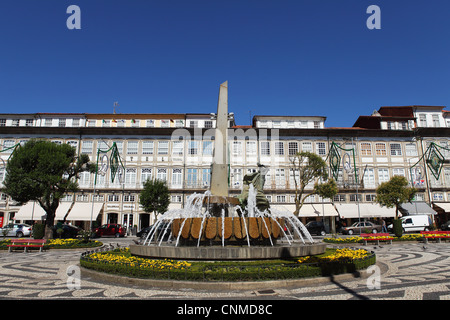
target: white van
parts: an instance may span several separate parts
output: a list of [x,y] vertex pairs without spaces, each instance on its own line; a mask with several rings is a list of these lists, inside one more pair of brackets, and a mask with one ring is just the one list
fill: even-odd
[[[430,217],[427,215],[411,215],[409,216],[401,217],[403,229],[403,232],[411,232],[428,231],[432,223]],[[393,228],[393,227],[392,223],[387,227],[390,232],[392,232]]]
[[430,226],[432,223],[430,217],[427,215],[411,215],[409,216],[401,217],[403,229],[404,232],[413,232],[424,231],[428,231]]

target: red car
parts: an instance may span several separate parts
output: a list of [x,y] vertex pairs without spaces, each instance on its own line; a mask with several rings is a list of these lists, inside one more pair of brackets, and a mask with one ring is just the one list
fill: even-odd
[[94,230],[94,235],[97,237],[106,236],[123,237],[126,235],[126,231],[124,227],[122,225],[118,224],[105,224],[95,229]]

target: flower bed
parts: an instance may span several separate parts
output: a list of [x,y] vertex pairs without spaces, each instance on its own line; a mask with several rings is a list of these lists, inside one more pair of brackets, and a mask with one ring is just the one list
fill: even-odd
[[[81,239],[48,239],[44,246],[44,249],[61,249],[82,248],[86,248],[97,247],[103,245],[103,243],[99,241],[95,240],[91,240],[86,242]],[[11,239],[5,239],[0,241],[0,249],[8,249],[7,245],[11,244]]]
[[[323,241],[329,243],[335,243],[339,244],[348,243],[363,243],[363,238],[359,236],[351,236],[353,237],[332,238],[324,238]],[[423,238],[421,234],[406,234],[399,238],[398,237],[394,237],[393,241],[418,241],[423,239],[421,238]],[[377,234],[374,234],[373,238],[381,239],[386,238],[386,239],[389,237],[380,237],[375,235]]]
[[148,259],[132,256],[127,248],[105,252],[86,254],[81,257],[80,262],[81,266],[98,271],[140,278],[184,280],[195,281],[251,281],[313,277],[350,272],[365,268],[376,262],[375,255],[364,250],[340,249],[327,249],[326,253],[318,256],[297,258],[289,260],[233,262],[192,262],[169,260]]

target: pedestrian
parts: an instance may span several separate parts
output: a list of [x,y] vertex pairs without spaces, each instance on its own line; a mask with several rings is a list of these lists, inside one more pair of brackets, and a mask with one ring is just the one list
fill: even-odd
[[388,232],[386,227],[386,223],[384,219],[382,219],[382,232],[387,233]]

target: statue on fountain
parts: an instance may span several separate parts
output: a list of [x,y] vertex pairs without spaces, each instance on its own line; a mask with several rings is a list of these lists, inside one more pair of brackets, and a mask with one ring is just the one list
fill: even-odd
[[247,205],[248,198],[250,185],[253,185],[256,191],[256,206],[258,210],[263,211],[268,210],[270,206],[268,201],[263,192],[263,188],[265,183],[265,176],[270,169],[259,163],[258,164],[259,171],[245,175],[243,179],[243,188],[241,193],[238,197],[240,202],[240,206],[244,209]]

